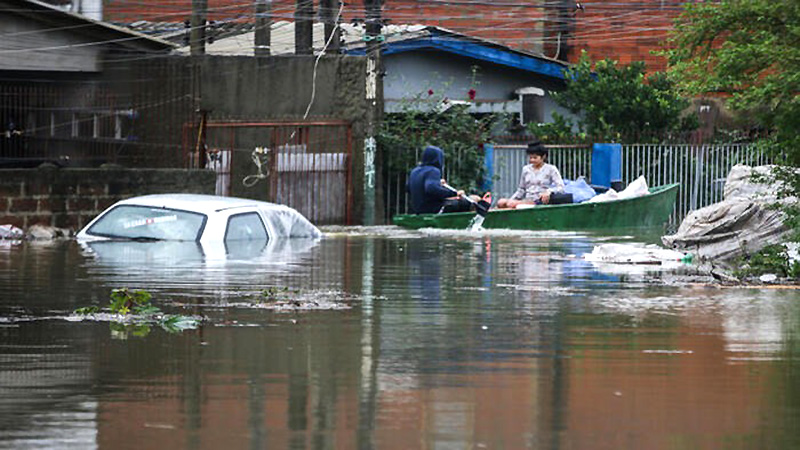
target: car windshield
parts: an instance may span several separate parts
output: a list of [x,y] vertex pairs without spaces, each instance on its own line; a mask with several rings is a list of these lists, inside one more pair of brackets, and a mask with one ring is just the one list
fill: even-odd
[[173,209],[158,208],[130,205],[121,205],[114,208],[105,214],[87,230],[88,234],[122,239],[159,240],[184,240],[193,241],[198,240],[205,224],[206,218],[203,214]]

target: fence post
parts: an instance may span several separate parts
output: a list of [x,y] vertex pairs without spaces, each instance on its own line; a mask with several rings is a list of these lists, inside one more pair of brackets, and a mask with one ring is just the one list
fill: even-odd
[[494,144],[484,143],[483,146],[485,154],[484,161],[484,166],[485,168],[483,180],[483,191],[489,191],[492,189],[494,174]]
[[694,210],[697,209],[699,189],[703,170],[704,170],[705,145],[701,145],[698,150],[696,158],[695,173],[695,179],[692,188],[692,194],[690,204],[690,210]]

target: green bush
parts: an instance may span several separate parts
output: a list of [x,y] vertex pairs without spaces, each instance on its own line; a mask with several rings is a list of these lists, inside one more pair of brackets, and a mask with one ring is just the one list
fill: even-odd
[[771,273],[783,278],[788,278],[797,279],[800,275],[800,264],[796,261],[790,261],[787,251],[787,249],[784,245],[778,244],[765,247],[755,254],[746,256],[740,259],[737,263],[738,269],[734,271],[734,275],[739,278],[743,278]]

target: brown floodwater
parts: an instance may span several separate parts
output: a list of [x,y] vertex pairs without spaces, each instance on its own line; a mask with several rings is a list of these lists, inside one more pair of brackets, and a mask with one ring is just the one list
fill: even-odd
[[[402,231],[391,227],[328,229],[325,238],[232,247],[162,242],[81,244],[72,240],[48,243],[0,241],[0,448],[215,449],[221,448],[504,449],[784,449],[800,448],[800,290],[714,287],[704,283],[688,265],[667,271],[657,266],[599,265],[582,259],[596,244],[631,240],[564,233]],[[157,324],[117,323],[111,314],[78,315],[75,308],[108,305],[111,290],[124,287],[150,291],[153,304],[164,312],[198,318],[197,327],[171,332]]]

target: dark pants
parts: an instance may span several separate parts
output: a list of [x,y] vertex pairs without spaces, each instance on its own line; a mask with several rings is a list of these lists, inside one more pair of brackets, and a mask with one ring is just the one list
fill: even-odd
[[461,198],[454,199],[446,199],[442,208],[441,213],[467,212],[471,210],[471,204],[468,200]]

